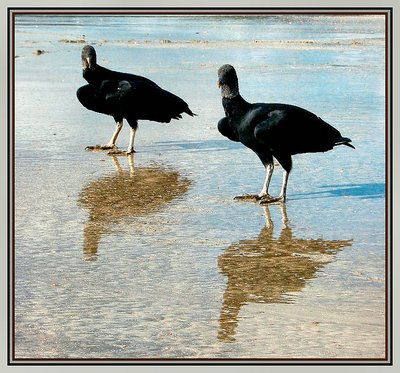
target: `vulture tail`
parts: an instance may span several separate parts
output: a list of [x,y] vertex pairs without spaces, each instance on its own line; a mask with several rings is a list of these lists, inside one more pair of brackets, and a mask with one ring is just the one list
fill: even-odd
[[194,113],[189,109],[191,108],[187,108],[184,112],[193,117],[193,116],[197,116],[198,115]]
[[351,144],[350,143],[352,140],[348,138],[341,137],[335,144],[336,145],[345,145],[354,149],[356,148]]

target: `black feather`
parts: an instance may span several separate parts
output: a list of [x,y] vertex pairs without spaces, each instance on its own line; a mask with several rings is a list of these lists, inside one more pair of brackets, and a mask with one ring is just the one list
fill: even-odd
[[344,145],[354,148],[349,138],[342,137],[339,131],[311,112],[296,106],[278,103],[249,103],[242,98],[239,92],[239,84],[235,69],[230,65],[224,65],[218,70],[219,85],[221,89],[223,106],[226,116],[219,121],[218,128],[220,133],[233,141],[238,141],[255,152],[265,166],[272,164],[274,156],[289,174],[292,166],[291,156],[300,153],[323,152],[330,150],[337,145]]
[[115,121],[122,122],[124,117],[131,127],[136,129],[138,120],[148,120],[167,123],[174,119],[182,118],[181,114],[186,113],[191,116],[195,115],[184,100],[170,92],[163,89],[154,82],[147,78],[132,74],[114,71],[105,68],[97,64],[97,58],[95,50],[92,46],[86,45],[82,51],[83,77],[89,83],[77,90],[77,96],[82,105],[88,109],[97,112],[110,115],[114,117]]

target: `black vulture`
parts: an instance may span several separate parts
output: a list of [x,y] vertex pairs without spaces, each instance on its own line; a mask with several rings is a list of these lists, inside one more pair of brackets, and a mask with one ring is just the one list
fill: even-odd
[[[235,197],[237,199],[245,199],[249,198],[258,200],[262,203],[279,202],[285,202],[288,178],[292,167],[292,155],[301,153],[324,152],[332,149],[337,145],[344,145],[354,148],[349,138],[342,137],[339,131],[314,114],[302,108],[288,104],[274,103],[249,103],[240,96],[237,74],[233,66],[225,64],[218,69],[218,84],[221,89],[222,100],[225,116],[218,123],[218,129],[220,133],[233,141],[240,142],[255,152],[266,169],[266,178],[260,194]],[[274,157],[284,169],[282,187],[279,197],[272,197],[267,193],[274,168]]]
[[[85,45],[81,54],[83,69],[83,77],[89,84],[80,87],[77,91],[77,96],[82,105],[90,110],[112,116],[116,123],[116,128],[109,142],[105,145],[87,147],[87,149],[111,149],[113,154],[123,153],[130,154],[134,152],[134,140],[139,120],[147,120],[168,123],[173,119],[182,118],[181,114],[186,113],[191,116],[195,115],[189,108],[187,103],[179,97],[163,89],[151,80],[141,76],[109,70],[97,64],[95,49],[89,45]],[[125,117],[131,129],[129,144],[126,153],[116,150],[116,140],[122,128]]]

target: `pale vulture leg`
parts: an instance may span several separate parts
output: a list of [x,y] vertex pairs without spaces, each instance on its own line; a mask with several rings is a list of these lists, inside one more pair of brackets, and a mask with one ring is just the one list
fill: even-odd
[[135,129],[131,127],[130,130],[130,137],[128,146],[126,151],[120,150],[121,149],[116,149],[114,148],[107,153],[107,154],[112,155],[129,155],[135,153],[134,146],[134,142],[137,129],[136,127]]
[[87,150],[103,150],[116,149],[116,141],[120,132],[123,126],[123,122],[121,120],[120,122],[116,122],[116,127],[114,132],[108,143],[104,145],[87,146],[86,149]]
[[129,144],[127,150],[127,154],[131,154],[135,152],[134,147],[134,141],[136,133],[136,129],[132,128],[130,128],[130,137]]
[[260,203],[261,204],[279,202],[285,202],[286,200],[286,193],[289,174],[290,173],[285,170],[283,172],[283,180],[281,190],[279,197],[272,197],[267,194],[266,196],[261,198]]
[[246,194],[241,196],[237,196],[233,198],[236,200],[257,200],[255,201],[272,198],[268,193],[268,191],[270,183],[274,169],[274,164],[272,163],[268,163],[265,168],[266,168],[266,175],[262,190],[259,194]]

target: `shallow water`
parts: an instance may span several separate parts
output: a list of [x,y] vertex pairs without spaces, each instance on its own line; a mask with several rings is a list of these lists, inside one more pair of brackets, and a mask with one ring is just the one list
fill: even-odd
[[[250,17],[146,17],[18,16],[16,20],[15,145],[15,358],[157,358],[286,358],[383,358],[385,351],[385,175],[384,18],[376,17],[286,16]],[[295,155],[285,207],[233,201],[235,195],[260,191],[264,176],[263,166],[251,151],[220,136],[215,126],[223,114],[219,92],[216,86],[217,68],[227,62],[237,67],[242,95],[250,101],[287,102],[312,110],[353,140],[356,150],[341,146],[327,153]],[[85,110],[76,99],[75,90],[82,84],[80,54],[83,42],[95,43],[100,65],[147,76],[186,100],[197,115],[167,124],[140,122],[135,144],[137,152],[132,158],[109,156],[102,152],[86,152],[84,146],[107,142],[114,129],[113,119]],[[270,192],[277,195],[281,181],[281,168],[276,166]],[[129,130],[123,128],[117,145],[127,147]]]

